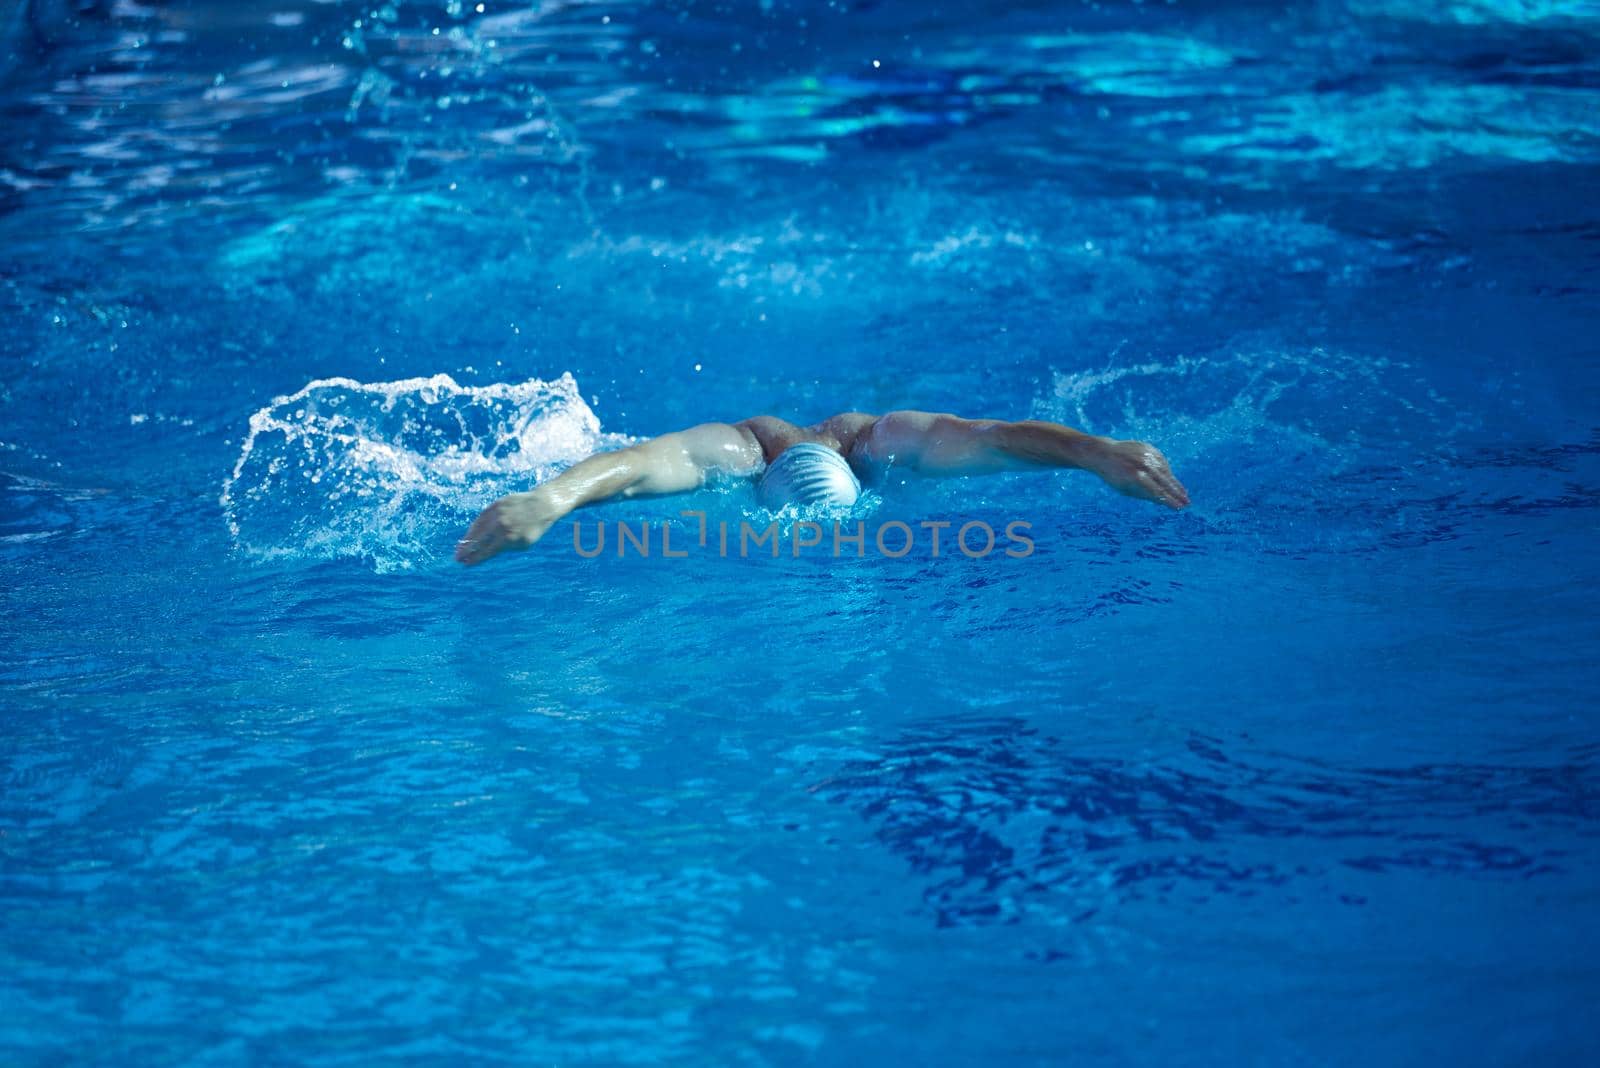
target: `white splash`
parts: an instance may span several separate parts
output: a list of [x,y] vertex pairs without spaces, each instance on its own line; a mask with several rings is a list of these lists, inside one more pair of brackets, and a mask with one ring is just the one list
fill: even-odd
[[279,397],[250,417],[249,433],[219,499],[235,545],[243,551],[266,557],[307,558],[365,557],[383,571],[403,569],[440,554],[440,545],[490,499],[533,485],[592,452],[626,443],[623,436],[604,434],[570,374],[553,380],[465,387],[444,374],[392,382],[364,383],[346,378],[317,379],[292,395]]

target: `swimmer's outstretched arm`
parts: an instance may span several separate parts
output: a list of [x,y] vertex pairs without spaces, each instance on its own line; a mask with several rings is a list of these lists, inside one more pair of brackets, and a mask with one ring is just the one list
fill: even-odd
[[899,465],[928,475],[967,475],[1040,467],[1077,468],[1091,471],[1121,493],[1180,509],[1189,505],[1189,496],[1158,449],[1146,443],[1094,436],[1057,423],[1032,420],[1017,422],[965,419],[953,415],[912,411],[895,411],[878,418],[856,444],[855,455],[871,463]]
[[763,452],[755,436],[747,429],[722,423],[707,423],[680,432],[670,433],[620,450],[593,455],[530,491],[506,496],[494,502],[478,516],[455,549],[456,560],[468,565],[477,564],[505,550],[526,548],[540,539],[555,522],[578,507],[614,499],[686,492],[700,487],[710,473],[750,474],[761,468]]

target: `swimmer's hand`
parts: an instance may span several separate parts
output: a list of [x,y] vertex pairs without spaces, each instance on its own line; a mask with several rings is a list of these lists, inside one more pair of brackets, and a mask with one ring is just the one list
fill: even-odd
[[467,566],[478,564],[506,550],[525,549],[539,540],[562,514],[546,506],[543,495],[536,491],[513,494],[495,501],[478,516],[456,547],[454,559]]
[[1100,439],[1086,466],[1119,492],[1128,496],[1153,501],[1175,509],[1187,507],[1190,502],[1187,492],[1173,474],[1165,456],[1152,445],[1140,441]]

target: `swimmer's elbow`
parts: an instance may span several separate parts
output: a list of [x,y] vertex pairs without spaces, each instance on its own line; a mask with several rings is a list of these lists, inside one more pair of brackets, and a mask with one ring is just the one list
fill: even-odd
[[627,481],[621,492],[621,497],[655,496],[692,491],[703,485],[706,475],[704,467],[691,455],[690,443],[682,433],[672,433],[629,447],[626,460]]

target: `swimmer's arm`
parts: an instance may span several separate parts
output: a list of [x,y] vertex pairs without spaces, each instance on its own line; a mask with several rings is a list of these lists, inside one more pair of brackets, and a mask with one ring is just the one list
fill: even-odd
[[1189,505],[1189,496],[1158,449],[1146,443],[1098,437],[1057,423],[1042,421],[971,420],[940,413],[896,411],[879,418],[857,446],[857,453],[872,463],[902,465],[928,475],[966,475],[1045,467],[1087,469],[1119,492],[1179,509]]
[[556,521],[577,508],[614,499],[682,493],[699,488],[713,470],[745,475],[761,468],[762,448],[749,430],[721,423],[710,423],[663,435],[620,450],[593,455],[532,490],[498,499],[479,515],[455,549],[456,560],[472,566],[508,549],[524,549],[538,541]]

